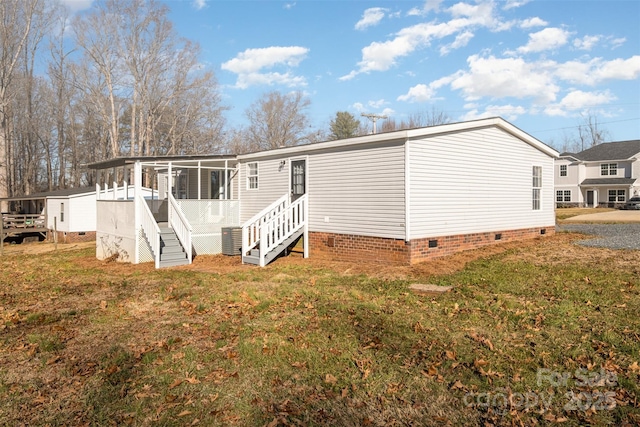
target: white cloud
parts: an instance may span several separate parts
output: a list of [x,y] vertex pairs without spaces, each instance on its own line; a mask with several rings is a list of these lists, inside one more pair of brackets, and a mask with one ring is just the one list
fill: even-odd
[[363,30],[371,26],[377,25],[384,17],[387,9],[378,7],[374,7],[365,10],[361,19],[356,23],[355,28],[357,30]]
[[359,112],[363,112],[364,110],[364,105],[362,103],[356,102],[351,107],[357,111]]
[[573,40],[573,45],[576,49],[585,50],[591,50],[596,43],[601,40],[601,36],[595,35],[597,36],[585,36],[582,38],[577,38]]
[[234,58],[222,64],[221,68],[239,75],[236,83],[236,87],[244,89],[250,86],[261,84],[281,84],[289,86],[302,86],[306,84],[306,80],[302,77],[296,76],[287,71],[283,73],[275,72],[263,72],[264,69],[268,69],[276,67],[284,67],[286,68],[297,67],[305,58],[310,49],[298,46],[290,46],[286,47],[275,46],[267,48],[248,49],[240,53]]
[[293,3],[285,3],[283,7],[288,10],[289,10],[296,6],[296,2],[291,2]]
[[615,49],[621,46],[626,42],[626,38],[622,37],[624,38],[618,38],[612,39],[610,40],[611,48],[614,49]]
[[[486,27],[494,31],[499,31],[510,26],[496,19],[494,15],[494,2],[472,5],[464,3],[458,3],[446,10],[454,17],[450,21],[438,23],[434,22],[422,23],[404,28],[397,32],[392,39],[382,42],[374,42],[362,49],[362,59],[358,64],[358,68],[341,77],[340,80],[349,80],[361,73],[367,73],[373,71],[386,71],[396,64],[397,59],[408,55],[416,50],[427,46],[435,39],[441,39],[477,27]],[[461,43],[469,36],[465,35],[457,43]]]
[[73,13],[82,10],[89,9],[94,1],[92,0],[61,0],[60,3],[65,6]]
[[404,101],[414,103],[426,102],[432,99],[435,95],[435,91],[433,87],[422,84],[418,84],[418,85],[411,87],[407,93],[403,95],[401,95],[396,99],[399,101]]
[[381,100],[374,100],[368,101],[368,106],[369,106],[376,109],[380,108],[387,103],[384,99],[379,99]]
[[207,0],[193,0],[193,6],[196,10],[200,10],[204,9],[207,5]]
[[607,80],[633,80],[640,77],[640,55],[636,55],[627,59],[618,58],[610,61],[606,61],[601,58],[594,58],[586,62],[574,61],[569,61],[558,65],[554,73],[558,78],[573,84],[594,85]]
[[447,55],[451,50],[458,49],[467,45],[470,40],[474,37],[473,33],[469,31],[465,31],[465,32],[458,34],[453,42],[440,48],[440,52],[441,56]]
[[480,113],[477,108],[475,108],[468,112],[463,116],[463,120],[476,120],[486,118],[499,116],[504,118],[509,121],[514,121],[521,115],[527,112],[525,108],[521,106],[514,106],[510,104],[505,105],[490,105],[485,108],[485,111]]
[[424,6],[421,8],[412,8],[407,14],[410,16],[424,16],[428,14],[431,10],[438,11],[443,0],[426,0]]
[[504,5],[502,9],[507,10],[515,8],[520,7],[528,3],[529,3],[530,0],[507,0]]
[[535,27],[544,26],[548,25],[548,23],[540,18],[538,17],[534,17],[532,18],[526,19],[522,21],[521,20],[520,26],[521,28],[526,29]]
[[567,116],[572,111],[588,110],[616,100],[616,97],[607,90],[599,92],[586,92],[579,90],[574,90],[568,94],[558,103],[547,106],[544,110],[545,114],[552,116]]
[[559,28],[549,27],[538,32],[529,34],[529,40],[527,45],[519,47],[517,51],[521,53],[541,52],[542,51],[555,49],[566,44],[570,33],[567,31]]
[[[517,98],[533,98],[542,104],[554,101],[560,88],[554,83],[552,74],[547,70],[548,66],[545,62],[527,63],[523,58],[509,58],[481,57],[477,55],[471,55],[468,59],[469,70],[459,72],[451,78],[451,88],[462,91],[467,101],[473,101],[483,97],[496,98],[512,97]],[[446,79],[441,82],[446,84]]]

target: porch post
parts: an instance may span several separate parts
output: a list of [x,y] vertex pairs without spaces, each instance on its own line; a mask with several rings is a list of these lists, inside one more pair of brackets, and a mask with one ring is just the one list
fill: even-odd
[[228,191],[229,187],[228,186],[228,161],[229,160],[225,159],[224,165],[224,177],[222,181],[223,182],[224,194],[224,200],[229,200],[229,196]]
[[113,177],[112,175],[113,183],[113,195],[112,199],[115,200],[117,200],[117,190],[118,186],[117,185],[117,168],[115,167],[113,167]]
[[141,183],[142,169],[140,161],[136,160],[134,164],[134,201],[133,199],[134,207],[134,229],[135,233],[134,244],[134,263],[137,264],[140,262],[140,249],[141,219],[141,214],[140,210],[143,206],[139,206],[139,198],[143,197],[141,193]]
[[[167,201],[170,201],[169,200],[172,195],[173,175],[172,167],[172,163],[173,162],[169,161],[168,166],[168,178],[167,191],[168,189],[167,197]],[[171,209],[168,209],[168,215],[167,219],[170,228],[171,220],[170,216],[171,214]]]
[[125,167],[124,165],[123,174],[123,187],[124,197],[123,195],[124,200],[128,200],[129,188],[129,179],[130,177],[128,176],[129,170],[126,165]]
[[197,170],[198,178],[198,200],[201,200],[201,161],[198,161],[198,166]]

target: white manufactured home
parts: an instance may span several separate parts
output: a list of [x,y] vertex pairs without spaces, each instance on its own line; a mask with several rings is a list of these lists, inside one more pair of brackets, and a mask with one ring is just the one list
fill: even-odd
[[[56,238],[61,242],[91,241],[95,239],[97,211],[96,196],[96,189],[92,187],[82,187],[50,191],[5,199],[14,207],[16,218],[24,217],[26,225],[25,232],[30,231],[29,222],[36,224],[43,234],[48,234],[51,239],[54,232],[58,232]],[[134,195],[131,190],[127,196],[127,189],[120,187],[113,193],[117,199],[123,200]],[[152,197],[153,191],[147,188],[141,188],[140,193],[146,198]]]
[[[128,176],[132,168],[136,182],[142,182],[143,170],[166,189],[158,192],[168,207],[166,226],[176,237],[189,263],[194,253],[217,253],[221,252],[223,227],[241,229],[241,253],[244,262],[265,265],[301,238],[304,242],[305,256],[317,251],[343,259],[411,263],[497,242],[551,234],[555,231],[553,170],[556,151],[500,118],[481,120],[386,133],[277,149],[235,156],[221,156],[117,159],[92,165],[94,169],[125,168],[124,174],[113,171],[112,176]],[[125,259],[135,262],[155,260],[160,267],[164,234],[147,202],[140,201],[124,208],[116,202],[98,208],[98,239],[112,240],[111,250],[117,250],[125,238],[131,240]],[[134,218],[121,226],[118,236],[112,225],[115,218]],[[98,257],[111,256],[109,252],[98,251]],[[100,198],[99,206],[107,201]]]

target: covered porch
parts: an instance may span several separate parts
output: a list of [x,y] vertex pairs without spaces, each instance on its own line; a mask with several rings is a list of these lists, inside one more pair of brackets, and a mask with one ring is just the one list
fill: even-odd
[[[216,254],[222,252],[222,227],[239,227],[239,213],[237,163],[234,156],[172,156],[168,157],[131,157],[114,159],[88,165],[97,172],[97,206],[96,255],[98,259],[113,258],[131,263],[155,262],[156,268],[190,263],[197,254]],[[125,197],[119,198],[114,190],[120,186],[124,188]],[[142,191],[143,187],[151,188],[151,193]]]

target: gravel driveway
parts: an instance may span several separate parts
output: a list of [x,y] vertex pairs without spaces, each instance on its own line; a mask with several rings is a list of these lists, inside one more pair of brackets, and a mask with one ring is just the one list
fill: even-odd
[[563,224],[556,227],[556,231],[566,231],[582,233],[597,236],[597,238],[593,238],[586,240],[582,240],[575,242],[583,246],[602,247],[616,249],[640,249],[640,223],[625,223],[623,224]]

